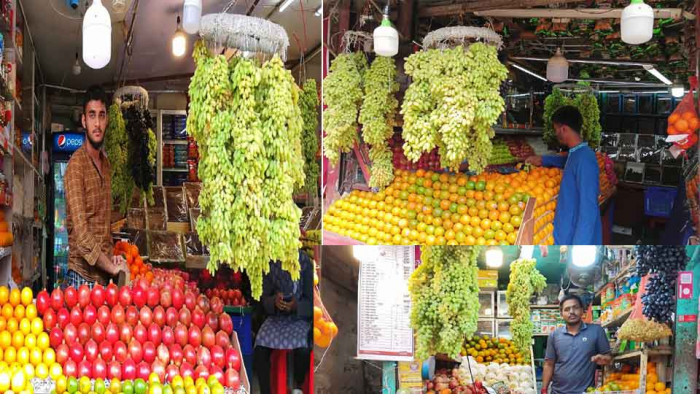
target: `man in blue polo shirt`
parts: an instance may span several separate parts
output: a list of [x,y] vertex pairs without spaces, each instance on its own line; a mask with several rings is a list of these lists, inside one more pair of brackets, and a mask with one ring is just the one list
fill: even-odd
[[526,162],[539,166],[564,168],[564,171],[560,187],[554,221],[554,245],[602,245],[602,227],[598,202],[599,188],[599,170],[595,153],[582,138],[580,134],[582,123],[582,117],[578,109],[572,106],[565,106],[556,110],[551,119],[558,141],[569,149],[568,155],[534,156],[527,158]]
[[547,394],[551,382],[551,394],[583,394],[587,388],[593,386],[596,365],[608,365],[611,361],[609,342],[603,329],[598,325],[587,324],[581,321],[584,310],[583,301],[577,295],[566,295],[560,304],[560,311],[566,325],[557,329],[549,335],[547,344],[543,374],[543,384],[541,394]]

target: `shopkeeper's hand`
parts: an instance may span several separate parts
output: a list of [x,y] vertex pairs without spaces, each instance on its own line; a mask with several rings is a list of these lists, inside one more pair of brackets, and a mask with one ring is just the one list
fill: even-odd
[[112,262],[115,266],[119,268],[119,271],[123,271],[128,274],[129,273],[129,269],[125,259],[124,259],[122,255],[112,256]]
[[275,306],[277,310],[284,311],[284,308],[285,304],[283,300],[283,296],[282,293],[277,293],[275,297]]
[[296,310],[297,306],[297,302],[295,297],[291,297],[293,298],[288,302],[284,303],[286,308],[287,313],[288,312],[292,312]]
[[607,365],[610,363],[611,359],[612,358],[608,355],[598,354],[591,358],[591,362],[593,362],[601,366]]
[[542,166],[542,157],[540,156],[530,156],[526,158],[525,163],[530,164],[537,166]]

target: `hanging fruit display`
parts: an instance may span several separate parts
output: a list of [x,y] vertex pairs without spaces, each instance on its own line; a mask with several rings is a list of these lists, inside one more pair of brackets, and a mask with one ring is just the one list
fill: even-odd
[[304,157],[304,170],[305,178],[304,187],[310,195],[318,195],[320,167],[316,156],[319,149],[318,136],[318,110],[319,102],[316,81],[313,79],[307,79],[303,85],[302,91],[299,100],[299,104],[303,121],[302,140],[302,146]]
[[114,204],[118,204],[120,213],[125,215],[130,202],[134,186],[134,181],[129,167],[128,158],[129,151],[128,149],[129,139],[126,133],[125,122],[119,105],[115,103],[110,106],[109,111],[109,122],[105,137],[105,150],[111,166],[111,186],[112,200]]
[[515,347],[526,363],[530,361],[530,349],[534,327],[531,317],[530,310],[530,299],[534,294],[543,290],[546,286],[546,279],[535,267],[537,261],[530,259],[520,259],[511,263],[510,268],[510,275],[509,282],[506,293],[506,300],[508,304],[509,315],[513,317],[510,327]]
[[393,179],[393,155],[388,141],[393,135],[393,130],[398,102],[395,96],[399,88],[396,78],[397,71],[393,58],[389,57],[377,56],[364,76],[364,97],[358,120],[362,126],[362,135],[365,142],[370,145],[369,154],[371,162],[369,186],[384,189]]
[[405,141],[404,148],[407,157],[414,162],[420,159],[421,154],[432,151],[434,147],[438,147],[442,167],[457,169],[466,160],[471,171],[479,173],[485,168],[491,155],[491,139],[495,136],[492,127],[503,110],[505,103],[499,92],[500,85],[506,79],[508,71],[498,60],[496,47],[481,43],[475,43],[466,48],[461,46],[451,49],[432,49],[415,53],[408,58],[405,65],[405,71],[413,80],[407,89],[401,109],[404,119],[403,137]]
[[546,144],[550,146],[558,146],[559,142],[557,140],[551,118],[555,111],[564,106],[573,106],[577,108],[581,114],[583,121],[580,133],[583,140],[586,141],[591,148],[597,148],[600,144],[602,128],[600,124],[600,110],[595,96],[592,91],[585,92],[576,94],[573,98],[565,96],[563,92],[558,88],[554,88],[551,94],[545,99],[544,112],[544,126],[543,139]]
[[200,155],[199,176],[202,181],[202,189],[199,197],[202,213],[196,224],[200,240],[208,247],[211,256],[207,268],[213,274],[220,264],[228,264],[236,271],[245,269],[250,279],[253,299],[259,299],[262,291],[262,277],[269,269],[269,261],[278,261],[296,280],[299,276],[298,250],[301,245],[299,224],[301,212],[292,199],[294,188],[304,184],[302,145],[302,118],[298,103],[299,91],[291,75],[277,55],[261,65],[252,60],[238,57],[229,62],[224,55],[211,56],[203,42],[195,44],[194,57],[197,68],[190,84],[189,93],[191,99],[187,124],[188,130],[197,142]]
[[363,52],[344,53],[337,56],[332,62],[328,76],[324,79],[323,88],[323,102],[326,107],[323,118],[323,127],[326,134],[323,140],[324,156],[334,165],[338,162],[341,153],[349,152],[357,139],[357,118],[363,96],[363,81],[364,73],[367,67],[367,61]]
[[124,119],[126,123],[125,127],[129,140],[128,146],[129,152],[127,162],[128,167],[131,169],[131,175],[135,184],[142,192],[146,197],[149,205],[154,205],[154,199],[152,187],[155,177],[155,162],[157,146],[157,141],[153,129],[152,119],[148,110],[139,108],[135,104],[124,108]]

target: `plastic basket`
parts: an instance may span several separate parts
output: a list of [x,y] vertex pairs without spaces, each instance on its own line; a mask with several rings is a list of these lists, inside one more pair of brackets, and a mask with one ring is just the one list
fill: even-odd
[[648,216],[668,218],[672,211],[677,192],[677,190],[673,188],[657,187],[647,187],[645,190],[645,215]]

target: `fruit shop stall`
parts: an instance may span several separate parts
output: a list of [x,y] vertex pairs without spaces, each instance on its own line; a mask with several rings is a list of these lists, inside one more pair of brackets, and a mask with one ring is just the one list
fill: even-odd
[[[379,382],[401,392],[481,393],[485,385],[505,393],[540,392],[545,350],[549,335],[564,324],[559,307],[562,292],[579,295],[586,305],[583,322],[603,326],[612,349],[613,363],[598,370],[588,392],[616,392],[643,393],[694,392],[695,383],[689,383],[697,373],[697,360],[693,359],[697,340],[697,302],[680,289],[689,288],[691,297],[698,292],[696,288],[681,285],[679,273],[696,275],[700,256],[697,247],[564,247],[544,246],[535,248],[511,246],[481,247],[435,246],[431,247],[327,246],[324,250],[321,281],[325,305],[316,318],[332,322],[340,342],[316,341],[317,354],[325,354],[323,358],[317,357],[317,378],[330,390],[343,388],[343,379],[334,375],[340,371],[382,370],[381,374],[365,372],[365,377],[350,378],[357,385],[358,378],[369,389]],[[346,319],[344,301],[337,298],[337,285],[348,290],[356,278],[354,310],[356,314]],[[404,303],[404,295],[410,299],[410,308],[383,318],[381,308],[393,302]],[[398,300],[383,303],[379,308],[371,301],[383,288],[401,295]],[[404,327],[414,344],[401,357],[396,353]],[[392,341],[368,334],[381,329],[385,323],[393,326]],[[402,274],[391,279],[386,274],[394,269],[379,266],[399,265]],[[417,266],[410,274],[406,267],[412,260],[406,255],[414,255]],[[344,342],[357,343],[357,347],[345,347]]]
[[[384,243],[424,244],[429,235],[418,229],[418,222],[438,228],[432,222],[410,218],[407,199],[385,204],[390,220],[361,214],[359,220],[341,220],[328,214],[331,206],[351,197],[354,191],[380,193],[391,187],[399,189],[402,170],[486,176],[524,171],[515,165],[529,155],[556,154],[560,151],[549,118],[555,109],[567,103],[577,106],[584,116],[583,138],[596,150],[600,174],[600,205],[605,243],[643,242],[685,243],[692,232],[694,206],[692,160],[695,153],[697,112],[692,107],[677,115],[669,128],[668,119],[685,93],[692,102],[693,78],[697,56],[692,4],[661,2],[656,6],[669,8],[655,20],[654,34],[649,42],[637,47],[621,42],[619,13],[611,13],[611,19],[580,19],[591,14],[563,4],[555,10],[538,8],[501,10],[498,2],[445,6],[420,2],[414,5],[392,4],[388,15],[362,1],[339,4],[332,9],[327,28],[330,33],[329,69],[324,70],[325,140],[324,209],[332,228],[323,237],[337,244]],[[547,243],[551,230],[551,201],[535,194],[534,189],[549,187],[530,180],[519,192],[535,197],[533,217],[521,217],[521,223],[536,222],[521,243]],[[399,33],[398,54],[372,41],[373,21],[391,19]],[[447,67],[465,53],[467,58],[480,58],[479,64],[459,63],[471,73],[484,73],[487,82],[473,86],[461,80],[463,69]],[[620,158],[618,139],[623,133],[635,137],[633,159]],[[398,220],[408,219],[408,236],[397,239],[392,205],[400,207]],[[648,177],[627,181],[627,160],[633,176],[647,165]],[[566,64],[564,76],[546,73],[546,64],[561,65]],[[624,186],[620,202],[633,197],[634,204],[614,204],[620,192],[618,181]],[[676,194],[691,195],[687,202],[673,200]],[[452,219],[440,231],[454,231]],[[637,145],[637,136],[653,142]],[[558,184],[548,190],[555,200]],[[474,236],[486,244],[494,238]],[[413,189],[419,200],[415,207],[427,206]],[[453,26],[456,15],[463,26]],[[681,132],[674,126],[681,119]],[[475,108],[489,108],[475,114]],[[617,109],[609,111],[617,99]],[[460,126],[458,119],[469,119]]]

